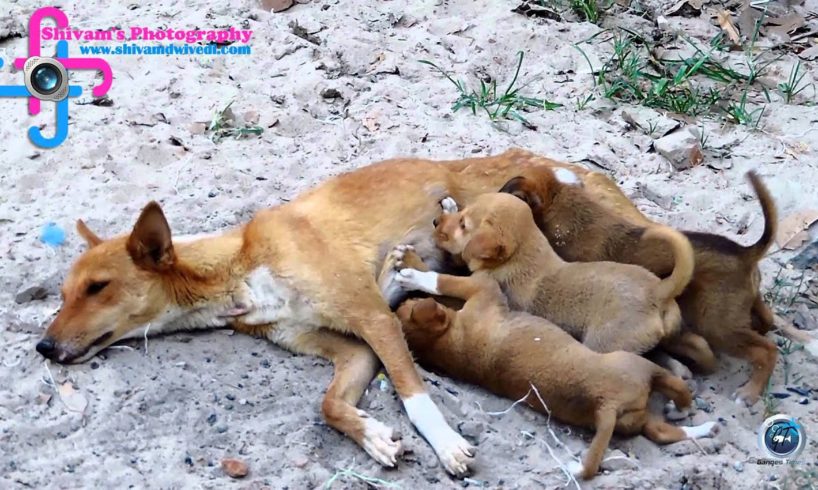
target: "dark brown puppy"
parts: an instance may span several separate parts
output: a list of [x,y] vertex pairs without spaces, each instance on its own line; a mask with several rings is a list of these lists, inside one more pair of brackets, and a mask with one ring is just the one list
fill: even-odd
[[[687,231],[683,232],[695,250],[695,267],[692,281],[677,299],[686,326],[696,335],[687,334],[674,346],[669,346],[674,353],[691,359],[701,371],[713,371],[717,363],[710,348],[750,361],[753,367],[751,378],[736,394],[737,399],[751,405],[756,402],[767,384],[777,358],[777,346],[763,336],[773,327],[773,317],[759,290],[760,274],[757,265],[771,245],[776,228],[776,208],[769,192],[754,172],[749,172],[748,177],[761,205],[765,221],[763,235],[751,246],[742,246],[720,235]],[[664,243],[643,237],[646,227],[595,202],[583,189],[580,183],[543,167],[523,170],[519,176],[512,179],[501,189],[526,201],[531,208],[538,226],[548,238],[559,255],[569,261],[596,261],[607,260],[643,266],[660,277],[667,277],[674,268],[673,254]]]
[[412,282],[434,282],[437,293],[465,300],[463,308],[457,312],[429,298],[404,301],[397,311],[411,350],[423,364],[456,378],[482,386],[499,395],[515,400],[524,398],[529,406],[569,424],[596,430],[583,464],[570,464],[572,473],[587,479],[595,475],[614,431],[624,435],[643,434],[657,444],[667,444],[689,438],[713,436],[717,427],[712,421],[695,427],[676,427],[648,411],[648,400],[653,390],[662,393],[683,410],[691,405],[692,396],[684,381],[639,355],[621,351],[603,354],[592,351],[548,320],[522,312],[510,311],[499,285],[484,272],[479,272],[467,278],[427,272],[417,258],[402,262],[417,268],[402,270],[396,280],[408,289],[425,289],[425,285]]

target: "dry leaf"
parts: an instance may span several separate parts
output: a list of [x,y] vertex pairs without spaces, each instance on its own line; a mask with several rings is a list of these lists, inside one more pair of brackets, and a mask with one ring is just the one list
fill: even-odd
[[809,235],[806,231],[810,226],[818,220],[818,210],[810,209],[806,209],[795,213],[785,218],[780,222],[778,231],[776,237],[776,243],[781,247],[788,250],[794,250],[800,247],[805,241],[809,239]]
[[370,132],[374,132],[380,128],[380,124],[378,120],[380,113],[377,111],[373,111],[364,116],[362,122],[363,126],[367,128]]
[[722,29],[728,37],[734,44],[739,45],[740,43],[740,37],[738,31],[733,23],[732,18],[730,12],[725,10],[721,10],[718,14],[718,22]]
[[81,413],[84,411],[88,403],[87,399],[78,391],[77,391],[69,380],[61,384],[58,390],[60,397],[68,410]]

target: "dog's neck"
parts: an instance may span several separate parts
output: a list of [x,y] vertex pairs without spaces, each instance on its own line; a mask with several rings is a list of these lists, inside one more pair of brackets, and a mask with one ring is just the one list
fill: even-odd
[[492,277],[497,280],[504,292],[512,303],[518,305],[526,300],[520,296],[526,296],[525,292],[529,290],[531,284],[537,284],[546,276],[565,263],[553,249],[544,235],[537,228],[520,239],[518,246],[511,257],[505,263],[491,271]]
[[234,229],[226,233],[189,236],[184,236],[173,239],[176,262],[173,270],[165,276],[164,286],[173,304],[143,329],[137,329],[127,337],[173,332],[180,331],[220,328],[228,325],[230,314],[241,301],[244,295],[243,288],[244,267],[239,256],[243,242],[241,234]]

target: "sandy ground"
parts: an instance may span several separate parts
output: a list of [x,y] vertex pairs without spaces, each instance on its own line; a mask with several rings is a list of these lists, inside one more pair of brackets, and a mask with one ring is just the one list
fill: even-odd
[[[566,483],[544,443],[563,461],[570,456],[549,437],[544,418],[520,407],[500,416],[486,413],[506,409],[511,403],[454,380],[427,373],[430,391],[450,421],[479,446],[474,476],[465,482],[447,478],[430,449],[412,430],[389,383],[373,382],[361,405],[401,432],[408,450],[397,470],[383,470],[358,447],[320,421],[320,395],[331,378],[331,366],[323,360],[292,355],[265,342],[224,331],[173,335],[125,343],[128,348],[110,349],[84,365],[46,367],[33,346],[58,307],[60,279],[83,247],[72,224],[79,217],[104,236],[126,232],[148,199],[161,200],[175,233],[209,232],[246,221],[256,209],[286,201],[325,178],[389,157],[413,155],[440,159],[492,154],[516,145],[557,159],[604,166],[646,214],[678,227],[722,233],[745,244],[758,239],[762,225],[760,209],[742,175],[757,168],[775,195],[781,217],[818,206],[816,106],[786,105],[774,96],[757,132],[712,120],[703,123],[711,139],[704,164],[680,173],[648,148],[651,138],[625,125],[621,107],[599,100],[577,111],[576,98],[592,88],[586,64],[570,46],[598,32],[597,25],[532,19],[510,12],[517,4],[503,0],[345,2],[316,0],[277,14],[263,12],[242,1],[169,0],[153,6],[109,6],[109,1],[59,1],[74,26],[103,29],[139,25],[176,28],[246,26],[254,31],[251,57],[108,57],[115,75],[110,107],[71,104],[70,139],[56,150],[39,150],[28,143],[23,132],[31,124],[52,123],[51,106],[32,121],[22,100],[0,99],[0,253],[0,344],[0,488],[313,488],[323,485],[340,470],[349,469],[407,488],[556,488]],[[612,468],[586,486],[600,488],[795,488],[818,471],[818,365],[801,350],[779,361],[770,390],[791,395],[777,401],[777,410],[800,418],[811,438],[800,459],[811,463],[797,470],[748,464],[748,458],[761,456],[755,434],[765,415],[764,401],[749,409],[734,405],[729,396],[748,376],[748,366],[725,358],[717,375],[698,379],[700,408],[687,424],[719,419],[722,431],[716,440],[658,448],[642,437],[614,440],[611,447],[629,454],[637,465]],[[525,115],[538,131],[510,122],[499,128],[484,117],[449,110],[456,96],[451,83],[416,60],[428,58],[473,82],[477,73],[509,79],[518,49],[527,53],[520,79],[528,82],[527,93],[565,104],[554,112],[535,111]],[[261,136],[213,143],[194,123],[207,121],[232,98],[235,114],[258,113]],[[14,32],[36,6],[31,1],[2,0],[0,32]],[[7,53],[0,83],[19,84],[22,76],[10,73],[9,58],[25,55],[25,38],[0,39]],[[763,260],[764,287],[791,295],[772,281],[793,253],[782,250]],[[574,453],[586,448],[591,434],[552,422],[554,431]],[[669,17],[671,25],[707,40],[718,28],[704,20]],[[231,480],[218,468],[221,458],[233,456],[247,461],[251,472],[243,481]],[[50,221],[68,230],[67,242],[54,249],[39,242],[40,228]],[[43,301],[14,302],[18,292],[40,285],[49,293]],[[366,484],[342,474],[331,488],[366,488]],[[76,393],[61,400],[51,383],[73,382]],[[315,35],[318,45],[292,35],[293,21]],[[94,83],[91,74],[74,72],[71,80],[89,90]],[[815,310],[800,306],[802,321],[815,329]],[[780,79],[790,70],[784,59],[772,73]],[[807,397],[785,390],[788,386],[814,389]],[[783,274],[798,283],[803,272],[795,268]],[[626,21],[650,29],[649,21],[631,16]],[[67,409],[83,400],[88,402],[82,414]],[[330,100],[319,94],[335,88],[341,96]],[[801,289],[815,288],[808,273]],[[817,10],[814,0],[800,11]],[[807,80],[818,78],[812,65]]]

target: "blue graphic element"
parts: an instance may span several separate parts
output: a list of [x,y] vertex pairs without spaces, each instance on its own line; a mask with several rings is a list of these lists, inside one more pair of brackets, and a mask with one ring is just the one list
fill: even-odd
[[[77,97],[81,95],[83,89],[79,86],[69,86],[68,94],[66,98],[56,103],[56,127],[54,136],[50,138],[44,137],[38,126],[31,126],[28,131],[29,139],[36,145],[43,148],[53,148],[61,144],[68,137],[68,114],[69,110],[68,101],[69,97]],[[0,86],[0,97],[30,97],[31,95],[25,86]],[[68,44],[66,40],[62,40],[57,43],[57,58],[68,58]]]
[[1,57],[0,60],[0,68],[1,70],[4,65],[4,61]]
[[45,225],[42,230],[40,237],[40,241],[50,246],[55,247],[62,245],[65,241],[66,235],[65,231],[55,223],[52,222]]

